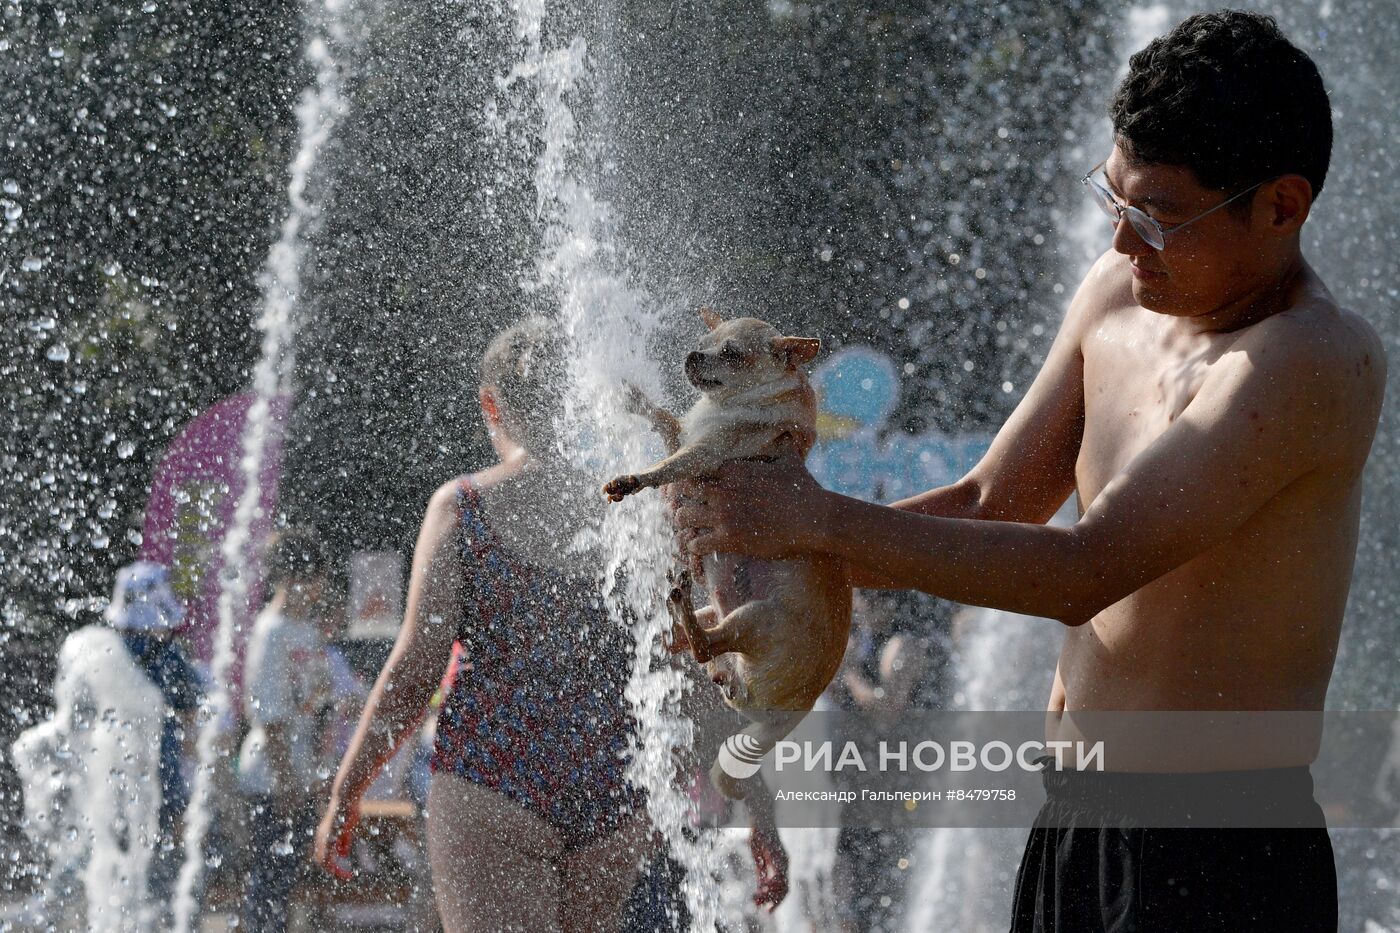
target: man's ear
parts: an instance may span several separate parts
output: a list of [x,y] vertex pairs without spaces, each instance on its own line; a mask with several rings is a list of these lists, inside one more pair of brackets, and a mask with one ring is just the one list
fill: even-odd
[[1268,216],[1271,225],[1280,231],[1286,233],[1296,232],[1308,217],[1313,199],[1313,193],[1310,183],[1300,175],[1290,174],[1281,177],[1266,187]]
[[698,309],[699,314],[708,329],[712,331],[724,323],[724,319],[715,311],[707,307],[703,307]]
[[789,367],[795,367],[808,362],[815,358],[820,349],[820,340],[816,338],[789,336],[781,336],[773,339],[772,344],[773,350],[784,358]]

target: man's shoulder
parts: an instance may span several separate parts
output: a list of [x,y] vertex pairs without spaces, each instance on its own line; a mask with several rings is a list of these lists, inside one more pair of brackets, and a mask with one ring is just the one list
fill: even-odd
[[1328,443],[1347,463],[1368,451],[1379,417],[1384,393],[1387,364],[1381,339],[1365,319],[1325,298],[1312,298],[1244,329],[1228,355],[1284,408],[1276,416],[1300,418],[1331,439]]
[[1387,366],[1383,343],[1374,329],[1361,315],[1341,307],[1326,296],[1314,296],[1245,329],[1232,349],[1248,354],[1254,366],[1267,368],[1271,373],[1304,378],[1321,388],[1342,388],[1352,393],[1383,388]]
[[1112,249],[1098,258],[1086,272],[1070,306],[1069,317],[1081,331],[1086,332],[1094,326],[1116,315],[1134,311],[1138,306],[1133,294],[1131,269],[1128,258]]

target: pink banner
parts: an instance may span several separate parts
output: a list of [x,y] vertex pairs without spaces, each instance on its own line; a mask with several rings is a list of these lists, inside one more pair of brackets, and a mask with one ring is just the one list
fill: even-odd
[[[244,428],[254,395],[246,392],[223,399],[187,424],[167,449],[153,479],[144,522],[141,558],[170,567],[172,586],[188,607],[186,632],[198,657],[208,661],[217,624],[223,541],[243,488],[241,461]],[[271,432],[259,479],[261,502],[240,569],[248,578],[248,599],[239,614],[236,638],[241,666],[242,646],[264,596],[261,583],[260,546],[273,526],[281,468],[281,443],[288,405],[285,396],[272,402]]]

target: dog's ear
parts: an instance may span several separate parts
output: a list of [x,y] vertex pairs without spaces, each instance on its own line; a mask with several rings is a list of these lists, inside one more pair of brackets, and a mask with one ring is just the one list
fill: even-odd
[[772,343],[773,351],[783,357],[789,367],[795,367],[808,362],[815,358],[820,349],[821,344],[819,338],[813,338],[790,336],[780,336],[773,339]]
[[702,307],[697,310],[708,329],[712,331],[724,323],[724,319],[716,312],[712,309],[707,307]]

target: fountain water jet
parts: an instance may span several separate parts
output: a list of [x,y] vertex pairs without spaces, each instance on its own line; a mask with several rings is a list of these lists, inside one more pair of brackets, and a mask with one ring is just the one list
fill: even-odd
[[328,37],[314,37],[306,44],[306,59],[315,68],[316,85],[303,93],[297,107],[298,145],[291,165],[288,197],[290,209],[268,258],[264,279],[263,310],[257,325],[263,333],[261,355],[251,380],[255,399],[248,410],[241,447],[243,483],[237,506],[221,546],[222,567],[217,628],[211,665],[213,689],[202,712],[196,746],[198,763],[186,816],[183,840],[185,859],[179,876],[174,905],[174,929],[183,933],[192,929],[205,864],[204,845],[211,820],[215,772],[226,749],[220,748],[222,735],[233,709],[232,675],[249,595],[250,568],[256,567],[258,548],[250,533],[263,497],[261,485],[267,453],[277,446],[275,434],[280,428],[273,414],[274,399],[289,392],[306,237],[318,211],[307,197],[308,184],[342,109],[337,66],[330,47],[345,37],[338,21],[341,11],[340,0],[325,0],[322,14],[308,9],[306,23],[321,24]]
[[[544,232],[533,285],[558,307],[558,318],[573,347],[562,437],[569,438],[570,455],[592,476],[605,478],[653,456],[658,446],[623,412],[622,391],[626,380],[655,393],[662,379],[647,351],[647,338],[660,328],[661,312],[624,279],[608,239],[608,205],[596,197],[584,174],[600,153],[581,142],[579,108],[589,75],[587,42],[580,37],[545,48],[543,3],[525,1],[516,9],[520,60],[497,84],[502,95],[524,83],[533,99],[506,111],[517,121],[527,112],[538,121],[539,152],[534,165],[537,216]],[[685,896],[694,928],[713,929],[721,911],[709,880],[716,858],[712,836],[690,832],[690,801],[677,784],[673,749],[692,744],[691,722],[677,709],[688,684],[682,674],[661,661],[657,649],[662,631],[670,628],[661,609],[665,569],[672,546],[657,497],[639,497],[608,511],[590,538],[605,556],[604,597],[615,624],[630,627],[636,648],[627,696],[640,725],[631,751],[628,779],[646,791],[648,815],[686,871]],[[507,129],[498,105],[492,125],[499,140]]]

